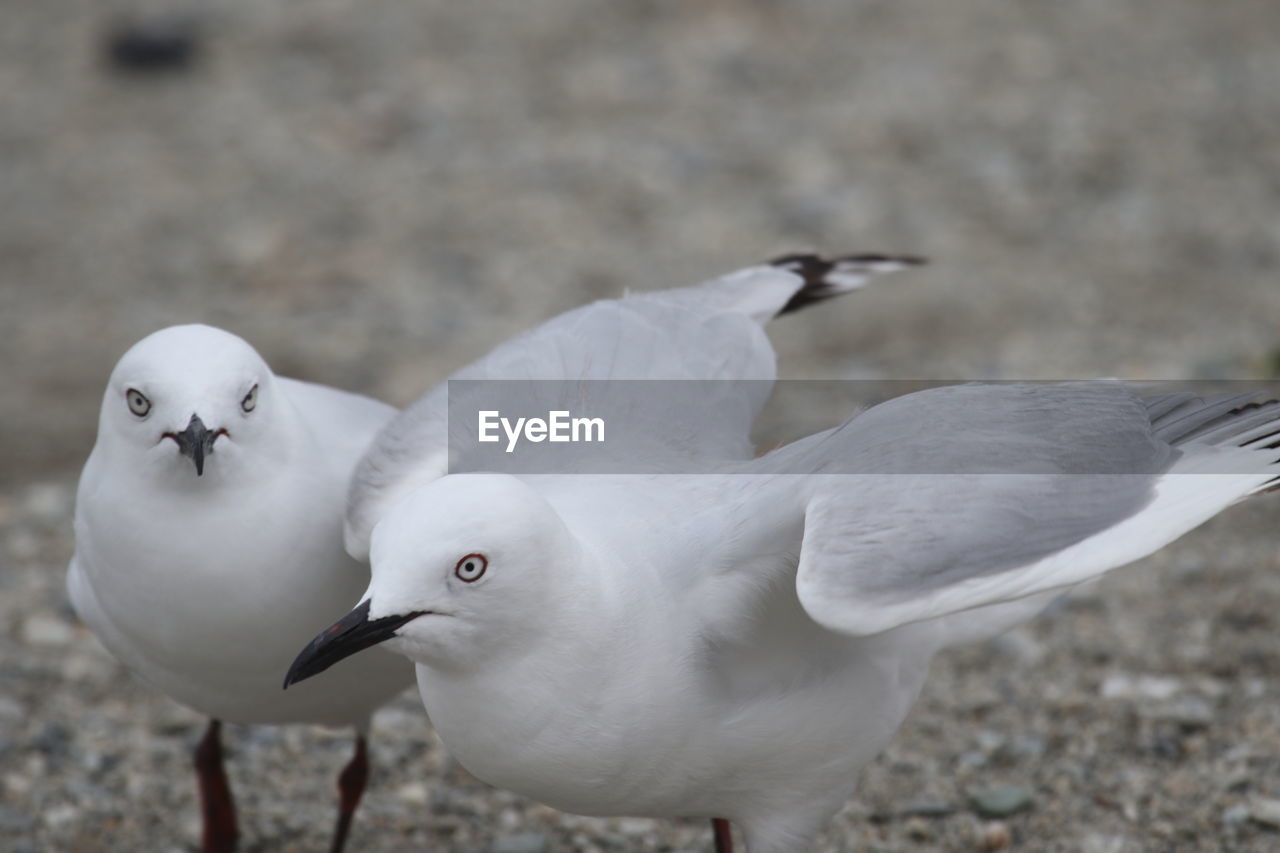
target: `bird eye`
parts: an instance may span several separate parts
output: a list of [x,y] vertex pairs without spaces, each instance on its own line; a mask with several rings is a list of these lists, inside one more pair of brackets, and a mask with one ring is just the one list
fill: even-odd
[[487,568],[487,559],[483,554],[474,553],[467,555],[460,559],[455,567],[455,576],[463,582],[470,583],[477,581],[485,572]]
[[144,417],[148,414],[151,408],[151,403],[149,399],[136,389],[130,388],[126,391],[126,398],[129,409],[135,416]]
[[246,413],[252,412],[255,409],[259,385],[255,384],[244,397],[241,402],[242,410]]

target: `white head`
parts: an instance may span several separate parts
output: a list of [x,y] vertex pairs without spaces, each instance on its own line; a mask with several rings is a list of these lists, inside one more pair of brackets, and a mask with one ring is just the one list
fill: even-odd
[[111,464],[160,473],[190,484],[224,479],[229,468],[235,468],[277,442],[274,429],[279,423],[281,405],[269,367],[249,344],[233,334],[209,326],[185,325],[161,329],[138,342],[120,359],[110,377],[101,408],[96,452],[109,456]]
[[579,545],[550,504],[521,480],[504,474],[461,474],[448,476],[421,487],[396,505],[374,528],[371,549],[372,580],[364,599],[353,612],[322,634],[296,660],[286,684],[316,674],[343,657],[380,642],[420,663],[443,669],[478,667],[491,655],[519,650],[560,631],[563,613],[586,595]]

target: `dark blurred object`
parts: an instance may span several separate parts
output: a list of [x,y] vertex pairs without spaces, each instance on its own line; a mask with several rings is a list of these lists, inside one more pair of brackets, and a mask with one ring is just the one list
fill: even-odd
[[109,67],[117,73],[143,76],[157,76],[187,72],[192,67],[199,54],[201,38],[200,28],[192,17],[185,15],[152,15],[118,20],[107,32],[104,43],[105,58]]

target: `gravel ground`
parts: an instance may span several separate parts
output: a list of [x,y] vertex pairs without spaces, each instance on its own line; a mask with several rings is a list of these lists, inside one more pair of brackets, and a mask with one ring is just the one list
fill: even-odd
[[[877,2],[732,0],[673,2],[324,0],[307,4],[6,1],[0,38],[0,458],[0,848],[26,850],[191,850],[199,834],[188,758],[202,720],[132,681],[71,616],[63,592],[75,474],[91,445],[101,389],[114,359],[143,334],[175,321],[211,321],[249,338],[279,372],[364,391],[399,404],[516,330],[588,299],[696,280],[794,247],[920,252],[935,265],[776,327],[783,375],[934,378],[1275,377],[1280,356],[1280,6],[1263,0]],[[1273,496],[1234,510],[1155,557],[1073,597],[997,642],[946,654],[897,742],[865,775],[861,793],[822,840],[819,850],[1258,851],[1280,848],[1280,577]],[[450,760],[410,696],[375,718],[372,785],[352,837],[356,851],[709,850],[703,824],[574,818],[483,786]],[[348,735],[319,730],[230,727],[231,766],[248,850],[323,850],[332,818],[332,779],[350,750]],[[174,21],[195,40],[187,65],[145,73],[111,66],[101,45],[119,20]]]

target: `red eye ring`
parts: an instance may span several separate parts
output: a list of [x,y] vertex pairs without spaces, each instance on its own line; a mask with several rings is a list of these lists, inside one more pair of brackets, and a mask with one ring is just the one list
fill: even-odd
[[480,579],[487,569],[488,561],[484,554],[473,553],[465,556],[459,560],[455,567],[454,574],[460,580],[466,583],[472,583]]

